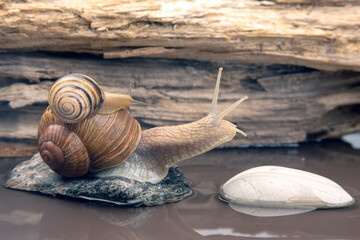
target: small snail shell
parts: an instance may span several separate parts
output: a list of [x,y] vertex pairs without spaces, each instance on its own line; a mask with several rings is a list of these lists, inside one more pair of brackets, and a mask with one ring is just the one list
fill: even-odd
[[[71,177],[76,177],[81,176],[89,172],[95,172],[121,164],[124,161],[133,153],[140,139],[141,133],[140,124],[125,111],[117,109],[128,107],[119,103],[112,105],[106,104],[106,111],[118,110],[111,114],[98,114],[106,101],[104,98],[104,91],[99,87],[95,81],[85,75],[67,75],[55,82],[49,93],[49,101],[50,107],[48,107],[41,118],[38,130],[38,137],[39,151],[43,159],[49,166],[53,170],[62,176]],[[111,94],[113,98],[118,97],[124,100],[124,95]]]
[[129,95],[121,94],[107,93],[91,78],[87,76],[78,74],[70,74],[72,75],[67,75],[57,80],[53,85],[49,92],[48,101],[51,108],[56,116],[68,123],[76,123],[81,121],[90,115],[97,112],[101,114],[108,114],[130,106],[133,100]]
[[70,123],[80,122],[87,117],[92,113],[97,112],[101,107],[104,101],[104,91],[95,81],[90,78],[86,76],[75,74],[71,74],[73,75],[68,75],[61,78],[54,83],[49,93],[48,102],[49,100],[49,105],[52,109],[55,115],[62,119],[64,121]]

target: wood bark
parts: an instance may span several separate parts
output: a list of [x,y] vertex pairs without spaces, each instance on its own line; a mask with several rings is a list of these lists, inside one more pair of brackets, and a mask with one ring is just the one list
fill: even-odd
[[0,141],[0,150],[1,148],[0,154],[0,158],[19,157],[29,157],[33,155],[37,152],[38,152],[38,147],[37,147],[35,142],[21,142],[21,143],[17,141],[16,142],[12,141]]
[[[132,95],[135,99],[149,103],[154,106],[136,105],[130,108],[132,115],[139,120],[143,128],[158,126],[180,124],[197,120],[206,115],[209,111],[219,63],[158,59],[160,60],[145,59],[103,60],[95,58],[72,57],[67,58],[42,54],[26,54],[21,56],[17,54],[8,54],[0,60],[0,79],[8,79],[0,89],[1,114],[0,138],[11,139],[35,139],[39,119],[47,104],[47,92],[54,80],[73,71],[91,76],[108,91],[126,93],[130,82],[133,86]],[[239,136],[224,146],[250,146],[291,144],[308,140],[340,136],[346,133],[360,130],[360,73],[347,71],[333,72],[316,70],[297,66],[265,64],[243,64],[231,62],[224,62],[220,65],[224,67],[218,111],[220,111],[244,95],[248,95],[250,99],[243,103],[226,118],[236,124],[249,135],[245,138]]]
[[325,70],[360,70],[360,16],[360,2],[355,0],[324,0],[320,1],[308,0],[279,0],[257,1],[253,0],[231,1],[142,0],[138,1],[113,0],[105,1],[94,0],[88,1],[75,0],[67,1],[26,1],[1,1],[0,6],[0,49],[7,51],[12,50],[33,51],[73,52],[98,54],[106,58],[124,58],[133,57],[186,59],[212,61],[235,61],[253,63],[267,63],[300,65]]
[[344,134],[360,130],[360,2],[353,0],[302,0],[184,1],[157,0],[121,1],[78,0],[64,1],[0,1],[0,152],[26,147],[17,144],[9,146],[9,141],[25,141],[27,145],[35,144],[38,121],[47,104],[47,93],[52,83],[61,76],[75,72],[91,76],[108,91],[126,93],[131,82],[133,87],[132,96],[154,106],[136,105],[131,108],[132,115],[139,120],[143,128],[186,123],[199,119],[207,114],[209,110],[218,67],[224,68],[219,101],[219,111],[246,94],[250,99],[243,103],[226,118],[248,133],[248,138],[238,137],[223,146],[262,146],[292,144],[308,140],[338,137]]

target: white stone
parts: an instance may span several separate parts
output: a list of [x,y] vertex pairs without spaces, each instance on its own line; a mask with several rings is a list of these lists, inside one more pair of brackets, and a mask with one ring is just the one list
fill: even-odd
[[333,181],[322,176],[304,171],[284,167],[272,166],[260,166],[240,173],[233,177],[220,187],[220,194],[223,199],[227,201],[248,206],[259,207],[290,208],[334,208],[350,206],[356,202],[343,188]]

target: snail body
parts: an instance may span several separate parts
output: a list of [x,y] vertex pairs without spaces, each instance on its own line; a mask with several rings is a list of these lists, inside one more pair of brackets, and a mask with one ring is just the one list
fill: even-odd
[[[104,92],[100,86],[89,77],[77,74],[68,75],[61,78],[55,83],[49,93],[49,106],[45,111],[40,121],[38,132],[38,141],[40,154],[45,163],[57,173],[65,177],[78,177],[89,174],[99,177],[108,177],[121,176],[144,182],[158,183],[166,176],[170,167],[181,161],[210,150],[219,145],[232,139],[237,132],[247,136],[233,124],[222,118],[248,97],[246,96],[236,102],[221,113],[216,115],[217,98],[219,90],[221,72],[220,68],[210,113],[205,117],[197,121],[183,125],[158,127],[142,131],[139,123],[124,109],[129,107],[134,101],[129,95],[109,93]],[[84,108],[84,114],[79,110]]]

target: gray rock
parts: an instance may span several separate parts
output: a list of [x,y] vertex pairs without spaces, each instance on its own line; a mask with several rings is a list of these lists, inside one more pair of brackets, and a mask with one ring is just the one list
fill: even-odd
[[178,201],[183,199],[191,194],[191,190],[184,176],[177,166],[170,168],[167,177],[157,184],[145,183],[140,182],[121,177],[103,179],[87,176],[81,178],[71,179],[61,177],[50,170],[42,160],[39,154],[35,154],[32,158],[17,165],[12,171],[5,185],[6,187],[15,189],[39,192],[55,196],[60,195],[64,196],[111,203],[119,205],[131,205],[136,206],[145,205],[149,206]]

